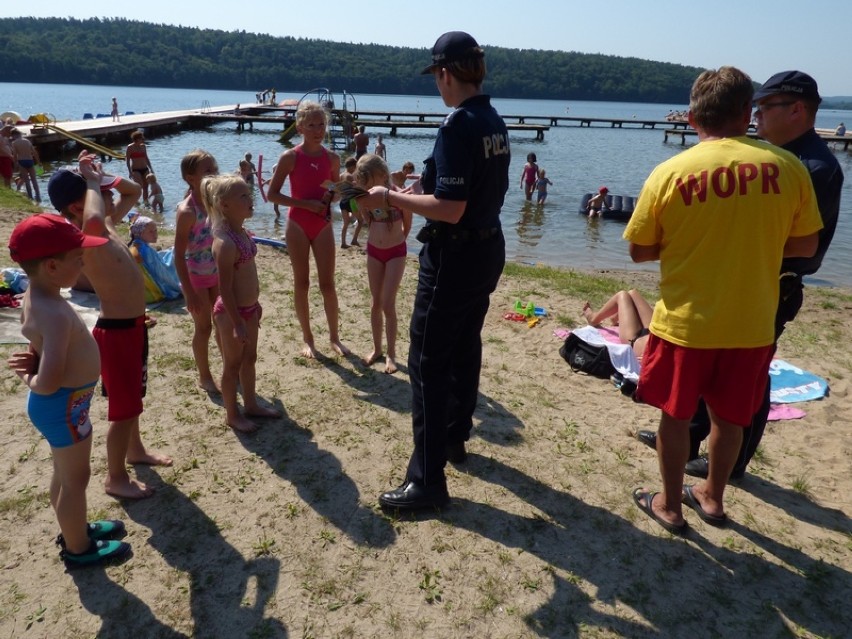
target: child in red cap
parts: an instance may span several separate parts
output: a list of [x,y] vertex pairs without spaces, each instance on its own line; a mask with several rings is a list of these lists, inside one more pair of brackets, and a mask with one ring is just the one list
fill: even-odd
[[8,364],[30,389],[27,405],[28,414],[33,424],[46,438],[51,448],[54,469],[49,496],[62,532],[56,540],[62,548],[60,555],[69,568],[94,565],[126,556],[130,550],[129,544],[109,539],[124,533],[124,523],[114,520],[86,523],[86,489],[89,481],[92,425],[89,416],[89,408],[100,369],[99,349],[84,323],[60,293],[60,288],[72,286],[82,270],[84,249],[93,249],[107,244],[107,238],[88,236],[58,215],[39,214],[28,218],[16,226],[9,240],[11,258],[20,264],[29,277],[29,286],[23,298],[22,333],[30,341],[29,350],[12,354]]

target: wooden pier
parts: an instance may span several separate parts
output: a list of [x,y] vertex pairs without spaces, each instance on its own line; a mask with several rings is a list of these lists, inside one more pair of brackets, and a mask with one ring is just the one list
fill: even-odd
[[[40,156],[46,158],[57,157],[65,145],[74,142],[81,146],[86,146],[98,153],[103,154],[99,147],[120,143],[126,146],[130,141],[130,135],[134,130],[143,129],[149,137],[191,129],[203,128],[208,125],[203,116],[229,112],[233,113],[235,105],[216,107],[204,107],[194,110],[189,110],[121,115],[118,121],[113,121],[111,117],[90,118],[86,119],[38,124],[19,123],[15,125],[33,144],[38,146]],[[111,154],[117,158],[121,154]],[[94,144],[86,144],[89,140]]]
[[[16,126],[35,144],[46,157],[57,155],[65,145],[74,142],[103,154],[105,147],[128,143],[132,130],[143,129],[148,137],[177,132],[187,129],[200,129],[222,122],[235,122],[238,130],[253,128],[254,123],[280,124],[283,132],[291,127],[295,119],[296,106],[292,104],[278,106],[254,104],[244,105],[203,106],[197,109],[163,112],[121,115],[119,121],[113,121],[111,117],[86,118],[80,120],[34,124],[21,123]],[[552,127],[566,126],[653,129],[660,126],[667,126],[665,136],[680,135],[682,144],[686,144],[686,136],[696,134],[686,122],[629,118],[592,118],[575,116],[504,115],[503,119],[510,131],[534,133],[537,140],[543,140],[545,132]],[[332,113],[351,127],[362,125],[371,129],[387,129],[392,137],[403,129],[437,129],[446,117],[447,112],[379,111],[370,110],[348,111],[332,108]],[[852,139],[833,136],[832,141],[843,142],[845,150]],[[118,152],[112,152],[113,157],[122,157]]]
[[668,126],[676,129],[681,128],[687,129],[691,126],[686,121],[670,120],[653,120],[630,118],[594,118],[574,116],[534,116],[512,115],[503,115],[503,120],[516,120],[520,123],[524,123],[528,120],[544,120],[549,122],[550,126],[556,127],[562,124],[570,125],[575,124],[581,127],[603,126],[607,125],[611,128],[648,128],[653,129],[659,126]]
[[[293,124],[295,117],[295,106],[248,105],[237,108],[238,104],[212,107],[206,106],[196,109],[123,115],[115,122],[110,116],[67,121],[30,124],[21,122],[15,125],[23,135],[39,148],[40,154],[46,158],[58,156],[64,146],[71,143],[86,146],[98,153],[104,154],[103,148],[109,145],[128,144],[133,131],[143,129],[148,137],[177,132],[187,129],[200,129],[222,122],[236,122],[238,130],[253,128],[253,123],[267,123],[280,124],[283,131]],[[353,124],[361,124],[373,128],[388,128],[391,135],[396,135],[399,129],[438,128],[447,113],[420,113],[407,116],[418,118],[413,120],[399,120],[400,114],[382,113],[384,119],[368,119],[360,116],[379,115],[373,112],[356,112],[347,114]],[[550,128],[546,124],[507,124],[508,130],[533,132],[539,140],[543,139],[545,131]],[[111,153],[113,157],[121,158],[121,154]]]
[[[385,113],[359,112],[348,112],[352,125],[358,126],[362,125],[374,129],[389,129],[389,136],[397,136],[399,129],[438,129],[447,113],[415,113],[409,114],[397,113],[391,114],[398,117],[418,118],[416,119],[392,119]],[[292,108],[283,109],[277,115],[263,114],[252,114],[246,113],[249,109],[241,110],[241,114],[207,114],[196,117],[205,118],[211,122],[222,121],[233,121],[237,123],[238,128],[248,127],[253,129],[253,123],[283,123],[288,127],[292,122],[296,114]],[[549,130],[550,126],[538,124],[507,124],[507,130],[514,131],[534,132],[537,140],[543,140],[545,131]],[[365,116],[378,115],[388,116],[383,119],[369,119]],[[343,117],[344,112],[333,108],[332,113]]]
[[[852,145],[852,136],[838,136],[831,132],[824,130],[817,129],[817,132],[823,140],[833,146],[835,143],[843,145],[843,150],[848,152],[850,143]],[[670,136],[675,137],[680,136],[680,145],[684,146],[688,137],[697,136],[697,132],[691,128],[687,130],[677,129],[669,129],[664,131],[664,142],[668,142]],[[748,130],[747,137],[754,139],[760,139],[755,130]]]
[[[593,118],[573,116],[505,115],[500,116],[510,125],[512,120],[519,125],[540,121],[546,122],[548,127],[577,124],[581,127],[590,127],[594,125],[608,125],[612,128],[635,127],[644,128],[654,128],[658,126],[682,127],[686,129],[690,125],[685,121],[663,120],[641,120],[634,118]],[[441,121],[447,113],[398,112],[382,111],[359,111],[354,115],[359,124],[364,124],[362,115],[369,117],[376,121],[376,117],[387,122],[393,122],[397,118],[409,119],[416,118],[418,122],[424,122],[428,118],[437,118]]]

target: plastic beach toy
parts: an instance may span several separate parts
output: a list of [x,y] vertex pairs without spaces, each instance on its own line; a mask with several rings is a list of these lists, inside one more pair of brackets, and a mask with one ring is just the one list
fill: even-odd
[[516,300],[514,307],[515,312],[523,315],[526,317],[531,317],[534,315],[535,307],[533,302],[522,303],[520,300]]
[[523,315],[528,318],[535,317],[533,316],[541,317],[546,316],[547,312],[544,308],[535,306],[533,302],[524,303],[519,300],[516,300],[514,307],[515,312]]

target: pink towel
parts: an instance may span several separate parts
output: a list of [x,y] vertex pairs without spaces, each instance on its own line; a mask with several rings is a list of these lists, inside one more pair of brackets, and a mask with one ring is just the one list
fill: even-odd
[[611,343],[617,344],[621,344],[622,342],[619,336],[617,327],[598,327],[598,331],[603,337],[607,341]]
[[[616,344],[622,344],[618,334],[617,328],[613,327],[600,327],[597,329],[605,341]],[[553,335],[558,338],[564,340],[570,332],[570,330],[562,328],[558,328],[553,331]]]
[[798,419],[803,417],[807,414],[800,409],[794,407],[789,404],[771,404],[768,417],[768,421],[776,421]]

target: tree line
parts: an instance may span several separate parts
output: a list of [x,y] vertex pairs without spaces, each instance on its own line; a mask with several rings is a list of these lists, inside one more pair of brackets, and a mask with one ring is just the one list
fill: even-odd
[[[275,86],[279,92],[301,92],[319,86],[356,93],[424,95],[434,91],[432,78],[418,75],[429,56],[429,49],[334,42],[330,41],[164,25],[116,18],[76,20],[70,18],[0,18],[0,82],[58,83],[236,90],[253,92]],[[674,64],[599,54],[487,47],[487,92],[496,97],[569,100],[596,100],[686,104],[693,79],[703,69]]]

